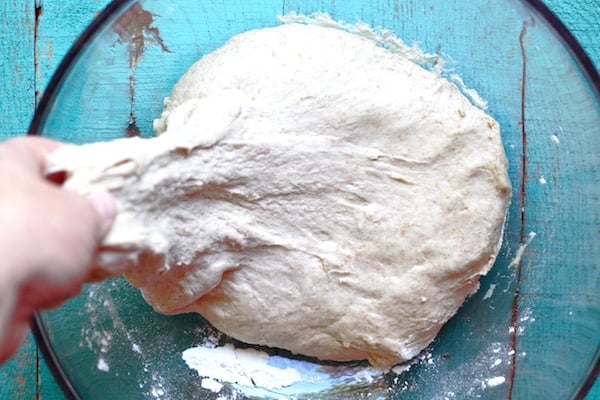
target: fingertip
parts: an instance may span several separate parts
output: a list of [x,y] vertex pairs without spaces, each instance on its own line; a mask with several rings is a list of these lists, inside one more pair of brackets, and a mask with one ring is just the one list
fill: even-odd
[[105,191],[98,191],[90,194],[88,198],[94,209],[100,221],[99,225],[100,229],[99,235],[103,237],[108,233],[113,223],[117,213],[117,208],[115,199],[111,194]]

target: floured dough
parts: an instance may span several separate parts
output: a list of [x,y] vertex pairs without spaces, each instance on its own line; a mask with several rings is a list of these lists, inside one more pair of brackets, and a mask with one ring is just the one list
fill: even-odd
[[368,360],[376,366],[387,367],[415,356],[431,342],[441,327],[478,287],[479,277],[490,269],[497,255],[510,194],[506,162],[497,122],[472,105],[453,84],[360,36],[315,25],[289,24],[235,36],[223,47],[200,60],[180,79],[155,126],[160,136],[152,139],[129,139],[60,149],[49,158],[49,171],[69,170],[67,187],[84,193],[105,187],[116,195],[120,212],[105,244],[98,264],[112,271],[125,270],[126,279],[141,289],[145,299],[163,314],[199,312],[221,331],[245,342],[289,349],[293,352],[329,360]]

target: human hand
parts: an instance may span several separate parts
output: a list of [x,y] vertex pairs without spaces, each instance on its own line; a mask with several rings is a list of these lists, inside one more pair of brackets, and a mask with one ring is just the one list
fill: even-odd
[[104,192],[95,193],[86,198],[63,189],[45,179],[43,175],[45,157],[61,143],[37,137],[27,137],[10,140],[0,144],[0,363],[6,361],[16,350],[28,332],[29,322],[35,310],[55,307],[79,293],[83,284],[91,273],[91,266],[98,246],[109,230],[115,217],[116,207],[112,196]]

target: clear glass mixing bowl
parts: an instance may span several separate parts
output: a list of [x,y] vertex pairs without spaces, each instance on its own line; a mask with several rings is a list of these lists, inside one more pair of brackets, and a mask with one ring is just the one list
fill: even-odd
[[497,0],[450,1],[444,0],[345,1],[301,0],[148,0],[144,1],[115,1],[99,16],[74,45],[50,83],[30,129],[32,133],[76,143],[104,140],[130,135],[152,136],[152,120],[161,113],[163,99],[192,62],[222,45],[233,35],[251,29],[278,25],[277,16],[293,12],[306,15],[324,11],[335,19],[390,29],[409,44],[417,41],[422,49],[446,58],[445,74],[457,73],[488,102],[488,111],[499,121],[510,164],[513,196],[500,257],[478,292],[444,328],[432,346],[405,373],[366,374],[362,364],[332,365],[309,362],[280,353],[272,360],[297,366],[305,378],[300,384],[272,392],[229,383],[218,393],[202,388],[202,379],[182,361],[181,352],[215,334],[199,315],[167,317],[154,313],[135,289],[118,279],[85,287],[83,294],[57,310],[36,316],[36,336],[59,383],[70,398],[174,398],[215,399],[225,395],[235,398],[290,398],[533,399],[568,399],[583,395],[598,372],[600,332],[600,231],[600,116],[598,75],[577,43],[557,20],[537,1]]

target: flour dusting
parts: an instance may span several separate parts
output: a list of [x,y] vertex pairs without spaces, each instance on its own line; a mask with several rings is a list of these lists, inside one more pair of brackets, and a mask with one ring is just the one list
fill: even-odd
[[497,285],[498,284],[490,284],[490,285],[483,298],[482,297],[482,301],[486,300],[492,297],[493,294]]
[[490,378],[485,381],[485,385],[488,387],[494,387],[502,384],[506,381],[505,377],[501,376],[497,376],[497,377]]
[[509,268],[514,267],[519,265],[521,261],[525,251],[532,241],[536,236],[536,232],[530,232],[525,242],[520,245],[514,257],[509,264]]
[[110,369],[108,364],[103,358],[99,358],[97,364],[97,365],[98,370],[105,372],[109,372]]
[[216,393],[220,392],[224,385],[215,380],[210,378],[204,378],[201,383],[201,387]]
[[463,94],[465,94],[474,105],[484,110],[487,109],[488,105],[486,101],[480,96],[476,90],[467,87],[463,80],[459,75],[455,74],[450,74],[450,80],[457,85]]
[[[222,347],[208,348],[201,346],[189,348],[182,353],[182,358],[190,368],[195,369],[201,377],[209,378],[215,381],[234,383],[248,387],[259,387],[267,389],[276,389],[291,385],[301,379],[300,373],[292,368],[279,368],[269,364],[269,355],[264,352],[252,349],[240,349],[228,344]],[[217,386],[207,384],[208,388]],[[221,390],[222,385],[217,388]]]

